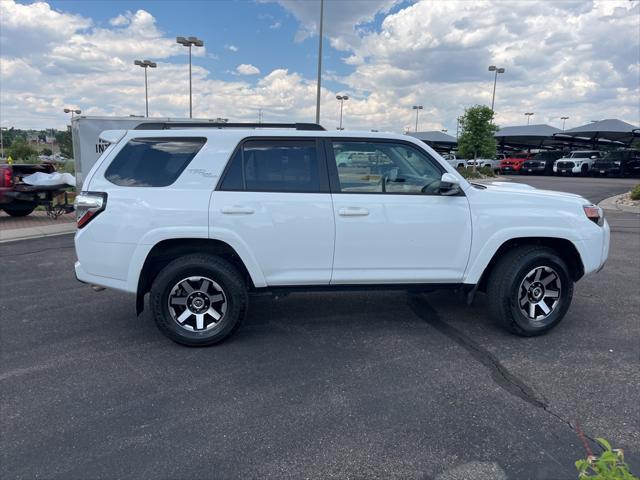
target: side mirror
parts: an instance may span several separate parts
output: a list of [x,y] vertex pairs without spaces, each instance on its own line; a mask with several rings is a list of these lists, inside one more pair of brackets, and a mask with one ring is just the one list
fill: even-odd
[[461,192],[461,189],[457,178],[452,174],[447,172],[442,175],[440,182],[439,191],[440,195],[446,196],[450,196],[457,195]]

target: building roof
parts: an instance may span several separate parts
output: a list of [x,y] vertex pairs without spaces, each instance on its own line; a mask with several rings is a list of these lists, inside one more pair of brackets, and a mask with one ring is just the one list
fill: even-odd
[[636,137],[640,137],[640,128],[626,122],[616,119],[607,119],[594,122],[561,132],[555,136],[562,137],[577,137],[592,140],[605,140],[616,141],[625,143],[629,143]]
[[426,143],[453,144],[457,144],[457,140],[456,138],[445,133],[440,131],[425,131],[423,132],[409,132],[408,135],[423,141]]

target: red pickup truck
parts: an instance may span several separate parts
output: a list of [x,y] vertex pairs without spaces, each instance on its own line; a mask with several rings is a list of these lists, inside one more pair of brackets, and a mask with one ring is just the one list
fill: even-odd
[[[73,206],[68,203],[66,193],[67,185],[36,186],[27,184],[22,181],[23,177],[37,172],[52,173],[56,170],[52,164],[0,164],[0,209],[12,216],[19,217],[30,215],[37,206],[42,205],[46,207],[48,215],[54,217],[73,211]],[[56,198],[64,194],[64,203],[54,203]]]
[[533,158],[534,154],[525,152],[521,153],[512,154],[508,155],[500,164],[499,170],[503,173],[515,172],[519,172],[524,162],[529,159]]

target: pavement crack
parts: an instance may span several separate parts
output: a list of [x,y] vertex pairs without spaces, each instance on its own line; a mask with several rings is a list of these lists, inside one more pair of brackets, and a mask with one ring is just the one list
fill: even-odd
[[35,254],[51,250],[57,250],[74,248],[74,244],[69,246],[65,246],[49,247],[37,250],[24,252],[13,253],[0,255],[0,259],[2,257],[12,257],[24,255],[28,255]]
[[509,371],[493,354],[456,328],[443,321],[435,310],[423,297],[411,296],[409,303],[415,314],[438,331],[449,338],[462,347],[475,359],[489,369],[491,376],[495,383],[509,393],[539,408],[547,409],[547,402],[522,380]]
[[571,422],[552,410],[544,397],[511,372],[490,352],[476,342],[463,332],[442,320],[437,312],[422,295],[410,295],[409,300],[410,307],[414,313],[428,324],[463,348],[475,359],[489,369],[492,378],[497,385],[509,393],[536,407],[541,409],[566,425],[578,435],[582,435],[598,446],[594,438],[586,434]]

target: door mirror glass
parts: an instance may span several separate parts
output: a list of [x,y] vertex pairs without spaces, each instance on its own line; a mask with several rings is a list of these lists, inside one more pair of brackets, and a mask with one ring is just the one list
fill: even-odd
[[454,195],[458,195],[461,191],[461,190],[458,178],[452,174],[447,172],[441,175],[439,191],[441,195],[449,196]]

